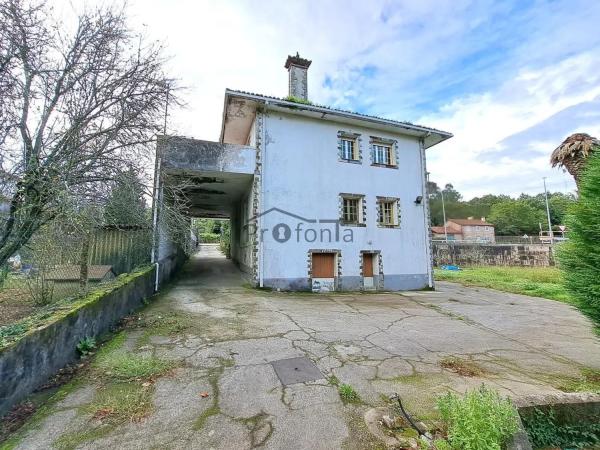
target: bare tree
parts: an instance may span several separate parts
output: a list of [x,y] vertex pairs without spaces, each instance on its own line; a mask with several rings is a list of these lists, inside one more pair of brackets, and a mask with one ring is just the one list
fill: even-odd
[[147,163],[155,136],[160,129],[162,115],[167,103],[177,101],[168,91],[175,85],[164,73],[162,47],[157,43],[148,44],[128,28],[124,11],[111,8],[102,8],[80,14],[72,32],[64,33],[69,27],[54,20],[45,4],[27,0],[0,0],[0,171],[10,175],[3,178],[13,180],[11,185],[0,190],[8,192],[9,212],[0,218],[0,266],[26,243],[40,226],[65,213],[65,204],[72,208],[72,198],[90,199],[126,167]]

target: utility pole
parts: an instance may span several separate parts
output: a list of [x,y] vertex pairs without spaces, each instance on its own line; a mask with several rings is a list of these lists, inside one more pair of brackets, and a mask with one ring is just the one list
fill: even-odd
[[546,185],[546,178],[548,177],[543,177],[544,190],[545,196],[545,202],[546,206],[547,218],[549,230],[549,237],[552,245],[554,243],[552,227],[551,222],[549,204],[548,199],[548,195]]
[[440,190],[442,202],[443,216],[444,226],[444,230],[446,244],[448,241],[448,236],[447,232],[446,219],[445,206],[443,190],[444,189]]

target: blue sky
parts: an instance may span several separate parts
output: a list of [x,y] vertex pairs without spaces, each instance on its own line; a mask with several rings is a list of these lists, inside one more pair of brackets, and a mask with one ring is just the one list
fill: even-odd
[[[428,165],[432,178],[441,184],[452,182],[467,198],[489,192],[512,194],[541,191],[543,175],[548,177],[550,189],[563,191],[575,188],[569,176],[548,166],[549,153],[570,133],[581,130],[600,137],[600,1],[417,1],[283,1],[130,0],[129,9],[133,25],[151,39],[162,39],[167,45],[170,69],[187,89],[184,95],[187,107],[170,115],[171,131],[204,139],[218,139],[225,87],[279,96],[287,95],[287,75],[283,65],[286,55],[297,52],[314,61],[309,72],[309,97],[317,103],[428,125],[455,133],[455,138],[429,150]],[[68,5],[67,0],[56,0],[57,4]]]

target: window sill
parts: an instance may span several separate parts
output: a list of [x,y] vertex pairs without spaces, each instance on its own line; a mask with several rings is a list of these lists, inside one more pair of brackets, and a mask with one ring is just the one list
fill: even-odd
[[339,221],[340,225],[348,227],[366,227],[366,223],[347,222],[346,222],[342,220]]
[[360,160],[350,160],[342,158],[339,158],[340,163],[341,162],[355,164],[362,164],[362,161]]
[[400,229],[400,225],[387,225],[379,223],[376,225],[380,228]]
[[372,163],[371,163],[371,166],[378,167],[396,169],[398,169],[398,165],[396,164],[391,165],[391,164]]

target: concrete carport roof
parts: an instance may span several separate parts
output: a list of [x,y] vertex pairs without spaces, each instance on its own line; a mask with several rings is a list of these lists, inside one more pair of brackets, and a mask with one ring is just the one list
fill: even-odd
[[255,168],[255,148],[242,145],[225,144],[176,136],[160,136],[157,147],[162,183],[176,187],[178,192],[185,197],[189,206],[188,215],[194,217],[228,218],[236,204],[251,187]]

